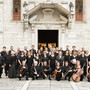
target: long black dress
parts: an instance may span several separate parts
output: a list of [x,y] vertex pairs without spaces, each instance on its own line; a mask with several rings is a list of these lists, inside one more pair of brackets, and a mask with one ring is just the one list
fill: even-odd
[[16,78],[16,63],[17,57],[15,56],[11,56],[9,64],[10,65],[12,66],[9,68],[9,73],[8,77],[11,78]]
[[50,58],[50,63],[51,71],[52,73],[55,69],[55,60],[56,58],[54,54],[54,56],[50,55],[49,60]]
[[26,61],[28,68],[29,76],[31,76],[31,69],[33,62],[33,56],[29,57],[27,56],[26,60],[27,58],[27,63]]

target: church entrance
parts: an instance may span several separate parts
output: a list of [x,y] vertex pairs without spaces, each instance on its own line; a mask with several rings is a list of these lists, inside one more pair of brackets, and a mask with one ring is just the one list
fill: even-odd
[[38,30],[38,47],[39,49],[42,45],[43,48],[48,47],[50,46],[48,45],[52,45],[54,47],[58,47],[58,30]]

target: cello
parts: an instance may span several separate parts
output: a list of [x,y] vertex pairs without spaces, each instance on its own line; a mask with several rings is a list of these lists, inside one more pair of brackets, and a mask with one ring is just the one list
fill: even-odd
[[[72,80],[76,82],[79,82],[80,81],[80,77],[83,73],[83,69],[85,65],[84,63],[83,67],[78,69],[77,72],[72,75]],[[77,66],[76,65],[76,67],[77,67]]]

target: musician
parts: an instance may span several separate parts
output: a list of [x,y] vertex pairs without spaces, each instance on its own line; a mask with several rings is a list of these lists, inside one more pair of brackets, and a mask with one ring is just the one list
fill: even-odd
[[30,50],[33,56],[34,57],[36,53],[36,50],[34,49],[34,45],[32,45],[32,49]]
[[67,50],[64,57],[64,61],[67,61],[69,63],[70,60],[70,56],[68,51]]
[[59,52],[60,50],[62,52],[62,56],[66,55],[65,54],[65,52],[64,52],[62,47],[61,46]]
[[49,58],[45,50],[43,53],[43,55],[41,61],[43,65],[44,61],[46,61],[48,65],[49,59]]
[[72,66],[74,67],[76,63],[77,59],[77,53],[78,52],[74,51],[72,56],[70,57],[71,65]]
[[[84,51],[82,51],[81,58],[80,60],[81,68],[84,66],[84,74],[82,75],[86,76],[87,72],[87,59],[85,55]],[[85,63],[85,67],[84,65]]]
[[5,65],[4,63],[5,68],[5,72],[6,76],[7,76],[9,68],[9,61],[11,57],[8,51],[7,50],[5,57]]
[[27,54],[28,53],[27,46],[24,46],[24,52],[25,50]]
[[72,46],[73,50],[72,51],[72,55],[73,53],[73,52],[77,52],[76,47],[77,46]]
[[4,59],[1,55],[1,51],[0,53],[0,78],[1,78],[3,67],[4,69]]
[[67,50],[69,53],[70,49],[69,51],[69,46],[67,44],[66,49],[64,53],[66,53]]
[[22,65],[19,66],[17,71],[17,75],[20,81],[22,77],[26,76],[26,80],[28,80],[29,75],[28,70],[28,68],[25,61],[22,61]]
[[40,61],[39,54],[37,52],[36,55],[33,60],[33,62],[36,61],[38,62],[38,67],[40,65]]
[[59,81],[61,80],[62,76],[62,69],[59,62],[57,62],[55,70],[56,74],[57,72],[56,76],[56,80]]
[[58,47],[56,47],[55,55],[57,58],[58,55],[58,51],[59,53]]
[[13,46],[10,46],[9,54],[11,57],[11,52],[14,51],[13,48]]
[[68,80],[69,82],[72,75],[73,75],[73,71],[71,70],[69,65],[67,60],[66,62],[65,60],[65,67],[64,65],[62,69],[63,73],[64,74],[67,74],[63,76],[65,77],[65,81],[66,80],[68,76]]
[[17,58],[14,51],[13,52],[12,50],[11,55],[9,62],[9,71],[8,75],[9,73],[8,77],[11,78],[16,78],[16,72],[17,74],[16,70],[17,60]]
[[26,61],[26,56],[24,55],[24,51],[21,51],[21,54],[18,60],[19,64],[21,65],[23,61]]
[[33,56],[32,56],[30,51],[29,50],[26,58],[26,62],[28,67],[29,77],[31,76],[31,68],[33,64]]
[[43,78],[44,80],[47,76],[49,79],[50,81],[51,79],[51,69],[49,65],[48,66],[46,61],[45,60],[42,67],[43,73]]
[[86,52],[84,47],[80,48],[83,50],[80,52],[84,52],[85,55]]
[[76,65],[75,64],[73,71],[74,71],[74,75],[75,74],[78,76],[80,76],[80,81],[83,81],[83,69],[80,64],[80,62],[81,61],[77,60]]
[[31,68],[31,76],[32,80],[34,80],[40,78],[41,78],[41,72],[42,74],[41,69],[38,65],[38,62],[36,61],[34,61],[34,64]]
[[87,73],[88,77],[86,78],[88,78],[88,82],[90,82],[90,60],[88,63]]
[[58,61],[60,64],[60,66],[64,66],[64,59],[62,55],[62,53],[63,52],[59,51],[58,56],[56,58],[56,63]]
[[51,51],[51,54],[49,58],[49,64],[51,68],[51,72],[52,74],[55,69],[55,64],[56,58],[54,52],[55,51]]
[[77,53],[77,60],[80,60],[81,56],[81,53],[80,48]]

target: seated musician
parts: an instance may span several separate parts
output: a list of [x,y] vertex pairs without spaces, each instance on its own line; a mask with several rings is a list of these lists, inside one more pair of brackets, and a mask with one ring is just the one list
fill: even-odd
[[17,73],[20,81],[22,77],[26,76],[26,80],[28,80],[29,75],[28,70],[28,68],[25,61],[21,62],[23,63],[18,67]]
[[68,61],[65,62],[65,67],[64,65],[62,69],[63,71],[63,76],[65,79],[66,80],[68,76],[68,81],[70,81],[70,79],[73,74],[73,72],[70,66],[68,65]]
[[47,76],[48,77],[50,81],[51,79],[51,70],[50,66],[48,66],[46,61],[44,61],[43,64],[42,68],[43,72],[43,78],[44,80]]
[[[73,71],[74,71],[74,74],[73,74],[72,79],[73,79],[74,75],[76,76],[76,79],[74,81],[77,80],[77,77],[80,77],[80,81],[83,81],[83,68],[81,68],[80,61],[78,59],[75,66],[74,67]],[[76,74],[76,75],[75,74]]]
[[55,70],[56,74],[56,80],[59,81],[61,80],[62,76],[62,67],[61,69],[60,64],[61,63],[57,62]]
[[89,83],[90,81],[90,61],[87,63],[89,64],[87,69],[87,73],[88,77],[87,75],[88,81]]
[[31,76],[32,80],[34,80],[40,78],[41,78],[41,70],[39,66],[38,67],[38,62],[36,61],[34,61],[34,64],[31,68]]

